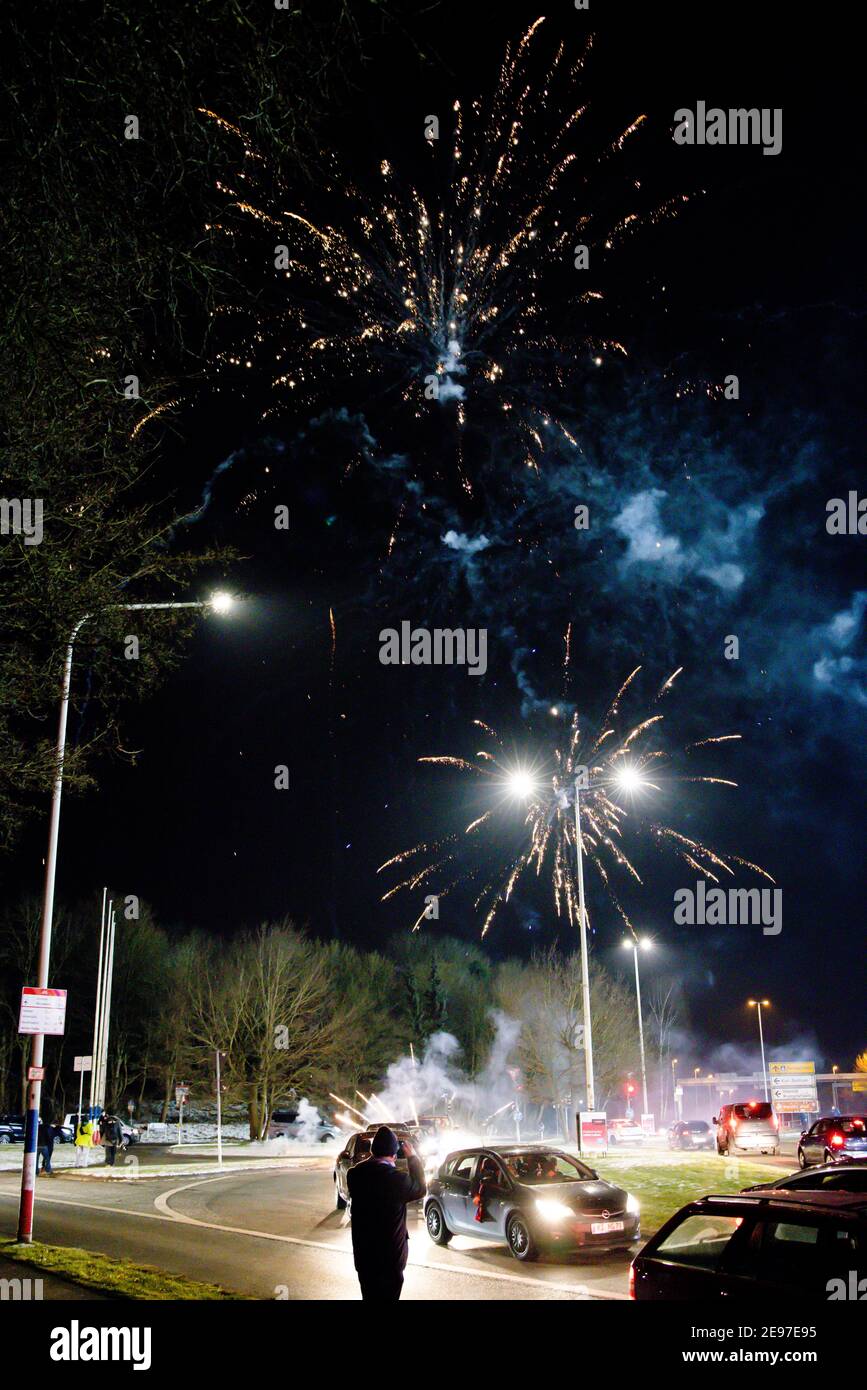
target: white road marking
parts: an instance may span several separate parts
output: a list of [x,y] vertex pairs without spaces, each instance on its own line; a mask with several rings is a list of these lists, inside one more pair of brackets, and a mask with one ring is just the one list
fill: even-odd
[[[414,1258],[411,1252],[408,1264],[414,1267],[467,1277],[516,1284],[537,1289],[548,1289],[576,1294],[586,1299],[628,1300],[627,1295],[592,1289],[585,1285],[538,1280],[497,1271],[486,1271],[448,1265],[437,1261]],[[161,1194],[154,1199],[154,1205],[173,1219],[185,1224],[256,1238],[265,1239],[322,1250],[346,1256],[351,1249],[333,1243],[258,1231],[205,1221],[176,1212],[168,1205],[169,1199],[181,1192],[225,1179],[216,1177],[188,1183]]]
[[[346,1257],[351,1251],[337,1244],[207,1222],[177,1212],[168,1206],[168,1199],[184,1191],[231,1178],[232,1173],[185,1184],[158,1195],[153,1199],[158,1212],[130,1210],[100,1204],[40,1196],[40,1203],[71,1206],[84,1211],[93,1211],[195,1226],[243,1236],[321,1250]],[[410,1258],[409,1264],[415,1267],[465,1277],[573,1294],[585,1300],[629,1301],[627,1295],[564,1282],[544,1281],[498,1271],[487,1271],[448,1265],[437,1261]],[[17,1192],[0,1192],[0,1196],[17,1201],[20,1196]]]

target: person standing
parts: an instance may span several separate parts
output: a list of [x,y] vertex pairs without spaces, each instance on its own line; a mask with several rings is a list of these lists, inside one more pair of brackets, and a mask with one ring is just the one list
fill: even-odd
[[52,1174],[52,1167],[51,1162],[55,1138],[55,1129],[53,1124],[44,1122],[40,1119],[38,1126],[37,1139],[37,1174],[40,1170],[39,1165],[40,1158],[42,1162],[41,1172]]
[[100,1123],[106,1157],[105,1162],[109,1167],[115,1164],[117,1149],[123,1142],[123,1133],[120,1121],[114,1116],[105,1116],[105,1127]]
[[89,1116],[81,1115],[76,1116],[75,1136],[74,1140],[75,1152],[75,1166],[78,1168],[87,1166],[88,1160],[88,1152],[92,1146],[93,1124]]
[[[381,1126],[373,1137],[370,1158],[350,1169],[346,1179],[350,1199],[353,1254],[363,1300],[395,1302],[400,1298],[408,1252],[408,1236],[406,1222],[406,1205],[424,1196],[426,1188],[423,1165],[408,1140],[401,1143],[389,1126]],[[396,1170],[395,1159],[400,1151],[407,1161],[407,1173]]]

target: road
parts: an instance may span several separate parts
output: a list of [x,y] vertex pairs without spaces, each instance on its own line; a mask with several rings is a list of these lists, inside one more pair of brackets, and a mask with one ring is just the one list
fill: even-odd
[[[359,1297],[352,1262],[349,1229],[335,1209],[329,1161],[314,1159],[297,1167],[204,1177],[140,1178],[133,1182],[94,1182],[61,1175],[38,1179],[35,1238],[63,1245],[72,1245],[156,1266],[192,1278],[214,1282],[259,1299],[351,1299]],[[506,1250],[460,1236],[447,1250],[432,1245],[421,1222],[410,1215],[410,1254],[403,1297],[413,1300],[503,1300],[624,1298],[629,1259],[620,1254],[577,1257],[520,1267]],[[0,1174],[0,1231],[14,1236],[19,1184],[13,1173]]]

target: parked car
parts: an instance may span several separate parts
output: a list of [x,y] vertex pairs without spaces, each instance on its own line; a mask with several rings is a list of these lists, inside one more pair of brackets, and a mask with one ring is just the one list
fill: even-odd
[[[370,1157],[373,1136],[383,1125],[375,1124],[364,1130],[352,1134],[336,1158],[333,1173],[336,1210],[344,1210],[350,1201],[346,1177],[350,1168]],[[396,1122],[388,1124],[400,1140],[409,1140],[417,1150],[419,1143],[419,1128],[413,1124]],[[399,1170],[406,1171],[407,1167],[406,1159],[399,1153],[394,1163]]]
[[[591,1167],[559,1150],[517,1144],[462,1150],[448,1155],[428,1189],[424,1209],[428,1234],[437,1245],[446,1245],[458,1233],[506,1245],[518,1261],[534,1261],[543,1250],[558,1250],[627,1248],[640,1237],[640,1209],[637,1200],[620,1187],[599,1178]],[[477,1196],[481,1187],[483,1220],[476,1220]]]
[[630,1296],[638,1301],[719,1300],[813,1302],[846,1297],[846,1291],[867,1276],[867,1195],[828,1191],[774,1191],[725,1196],[707,1196],[687,1204],[659,1229],[634,1259],[630,1271]]
[[280,1138],[305,1139],[309,1142],[326,1142],[340,1137],[340,1132],[334,1125],[322,1120],[313,1127],[309,1122],[299,1122],[297,1110],[275,1110],[271,1116],[267,1133],[267,1139]]
[[800,1135],[798,1150],[798,1161],[802,1168],[815,1164],[825,1165],[840,1162],[846,1162],[853,1158],[867,1157],[867,1116],[837,1116],[818,1120]]
[[695,1121],[680,1121],[671,1125],[668,1131],[668,1149],[673,1150],[698,1150],[705,1149],[712,1150],[715,1146],[715,1139],[714,1132],[706,1121],[693,1120]]
[[615,1147],[619,1144],[642,1144],[647,1136],[641,1125],[634,1120],[623,1118],[614,1118],[607,1121],[608,1137],[608,1147]]
[[12,1127],[4,1124],[0,1124],[0,1145],[8,1145],[14,1142],[18,1142],[18,1138],[14,1133]]
[[[127,1148],[139,1142],[141,1137],[141,1132],[139,1127],[128,1122],[120,1120],[123,1136],[123,1147]],[[63,1128],[71,1131],[73,1140],[79,1120],[78,1112],[73,1112],[64,1116]],[[86,1113],[83,1118],[88,1119]]]
[[777,1118],[770,1103],[752,1100],[747,1102],[725,1105],[720,1108],[719,1115],[714,1117],[713,1123],[716,1127],[716,1151],[721,1155],[740,1152],[760,1152],[774,1155],[779,1152],[779,1127]]
[[1,1142],[23,1142],[25,1135],[25,1118],[23,1114],[1,1114],[0,1119],[0,1127],[4,1132],[8,1132],[10,1137]]
[[752,1185],[742,1190],[746,1193],[780,1189],[796,1191],[840,1191],[858,1193],[867,1193],[867,1158],[856,1158],[844,1163],[838,1163],[817,1167],[811,1166],[771,1182]]

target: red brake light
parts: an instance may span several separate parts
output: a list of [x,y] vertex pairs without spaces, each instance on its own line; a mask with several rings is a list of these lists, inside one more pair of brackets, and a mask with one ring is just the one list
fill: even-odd
[[738,1122],[736,1116],[732,1116],[729,1123],[731,1128],[732,1132],[736,1132],[738,1126]]
[[845,1140],[842,1133],[837,1132],[832,1135],[830,1139],[831,1146],[841,1147],[844,1144]]
[[629,1270],[628,1293],[628,1298],[635,1300],[635,1273],[634,1266],[631,1265]]

